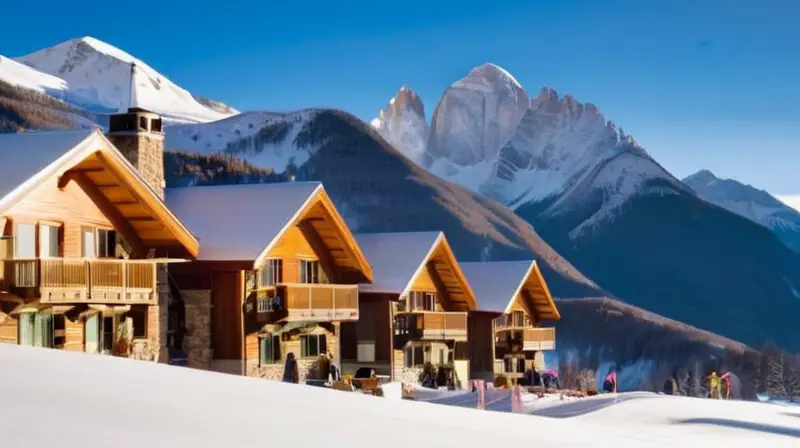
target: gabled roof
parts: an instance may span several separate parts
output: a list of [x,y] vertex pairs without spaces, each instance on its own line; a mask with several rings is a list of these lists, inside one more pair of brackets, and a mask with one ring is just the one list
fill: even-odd
[[78,147],[81,143],[86,142],[95,131],[90,129],[85,130],[24,132],[9,134],[0,134],[0,191],[0,210],[7,208],[7,204],[14,199],[12,192],[25,190],[25,182],[36,184],[35,176],[63,157],[66,159],[69,151]]
[[277,239],[322,187],[320,182],[289,182],[283,183],[198,186],[165,189],[165,199],[168,206],[189,228],[202,244],[198,259],[218,261],[255,261],[273,241]]
[[400,232],[393,233],[356,234],[355,238],[373,269],[373,283],[359,286],[359,290],[364,292],[387,293],[403,295],[410,287],[417,274],[422,268],[442,237],[442,232]]
[[355,236],[373,266],[373,285],[360,285],[359,290],[364,292],[387,293],[405,295],[411,288],[418,275],[427,269],[435,273],[442,285],[446,288],[453,307],[463,310],[474,310],[476,306],[475,296],[451,249],[443,231],[420,232],[361,234]]
[[0,217],[45,180],[57,176],[60,184],[75,179],[84,189],[90,188],[93,194],[92,201],[102,202],[106,213],[110,213],[109,219],[117,225],[122,225],[128,237],[138,238],[137,230],[127,222],[125,213],[97,188],[88,169],[83,169],[87,164],[98,167],[91,170],[101,170],[115,181],[136,203],[125,206],[144,209],[165,227],[165,232],[193,256],[199,252],[197,241],[141,176],[138,171],[103,134],[100,129],[51,132],[29,132],[0,135]]
[[[244,261],[253,262],[255,268],[260,265],[285,231],[300,220],[314,205],[316,211],[323,210],[324,219],[333,223],[329,230],[343,239],[342,245],[336,249],[344,258],[351,259],[368,282],[372,280],[372,268],[322,186],[320,182],[287,182],[281,183],[199,186],[165,189],[165,196],[168,205],[188,226],[201,242],[200,260],[217,261]],[[331,235],[327,241],[333,241],[336,237]]]
[[525,261],[464,262],[460,263],[462,270],[466,276],[476,296],[479,310],[493,311],[507,313],[511,312],[516,298],[525,290],[530,296],[539,319],[548,320],[557,320],[561,318],[547,286],[535,261],[527,260]]

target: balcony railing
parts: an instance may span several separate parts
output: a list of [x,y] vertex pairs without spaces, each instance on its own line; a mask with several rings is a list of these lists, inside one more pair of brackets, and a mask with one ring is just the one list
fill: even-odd
[[151,303],[156,300],[156,263],[151,260],[120,260],[116,259],[100,260],[52,258],[46,259],[5,260],[5,277],[7,285],[20,289],[38,289],[41,303],[73,303],[77,302],[98,303],[118,302],[127,304],[140,303]]
[[395,317],[394,329],[396,340],[403,343],[408,340],[466,340],[467,334],[467,312],[437,312],[427,311],[413,314],[403,314]]
[[555,340],[556,342],[555,328],[551,327],[546,327],[542,328],[528,328],[523,331],[523,350],[555,350]]
[[533,326],[532,325],[529,319],[523,315],[503,314],[495,319],[495,331],[510,330],[521,329],[525,327]]
[[277,314],[289,321],[330,321],[357,320],[359,315],[357,285],[311,284],[278,284],[275,296],[258,299],[257,304],[257,313]]

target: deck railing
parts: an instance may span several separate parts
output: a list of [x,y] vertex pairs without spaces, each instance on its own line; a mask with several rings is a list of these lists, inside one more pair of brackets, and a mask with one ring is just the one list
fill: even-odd
[[528,328],[523,331],[523,350],[554,350],[555,346],[556,336],[554,327],[543,327],[541,328]]
[[317,320],[321,321],[334,320],[353,320],[358,319],[358,285],[316,284],[284,283],[276,287],[275,296],[259,299],[257,303],[257,313],[269,313],[274,312],[286,314],[287,320]]
[[155,298],[156,284],[156,263],[151,260],[100,259],[96,260],[60,258],[42,258],[44,259],[4,260],[7,283],[16,288],[39,288],[41,295],[41,301],[45,303],[106,301],[112,299],[124,302],[149,302]]
[[467,332],[467,312],[439,312],[427,311],[413,314],[402,314],[395,317],[395,335],[400,338],[405,339],[422,339],[439,340],[462,339],[466,338]]

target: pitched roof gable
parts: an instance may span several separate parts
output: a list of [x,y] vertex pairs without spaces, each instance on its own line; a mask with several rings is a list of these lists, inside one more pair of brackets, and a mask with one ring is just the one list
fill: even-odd
[[513,307],[515,300],[523,290],[527,290],[533,298],[533,305],[542,319],[559,320],[560,315],[547,286],[535,261],[526,260],[524,261],[464,262],[460,264],[476,295],[479,309],[483,310],[510,313]]
[[165,190],[166,203],[200,241],[201,246],[198,260],[226,261],[256,261],[283,232],[311,200],[323,184],[316,182],[290,182],[266,184],[241,184],[169,188]]
[[388,293],[401,295],[407,292],[417,274],[421,270],[442,236],[442,232],[400,232],[392,233],[356,234],[355,238],[373,269],[373,283],[359,286],[359,290],[364,292],[383,293]]
[[138,171],[103,134],[99,128],[87,130],[48,132],[29,132],[13,134],[0,134],[0,156],[4,160],[0,167],[0,216],[21,200],[44,180],[57,176],[70,175],[73,167],[94,156],[115,172],[121,182],[130,187],[137,199],[157,216],[169,231],[192,257],[199,252],[197,241],[182,222],[175,216],[141,176]]

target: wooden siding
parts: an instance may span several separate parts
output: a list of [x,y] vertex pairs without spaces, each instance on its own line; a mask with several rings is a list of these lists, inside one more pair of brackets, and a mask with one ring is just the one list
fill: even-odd
[[65,342],[64,349],[72,351],[84,351],[85,320],[79,318],[71,319],[67,315],[65,318]]
[[493,372],[494,368],[494,331],[493,320],[494,316],[481,314],[470,314],[468,318],[468,330],[467,355],[470,362],[469,367],[470,375],[477,376]]
[[17,319],[11,316],[0,311],[0,342],[5,343],[9,343],[16,344],[17,342],[18,331],[17,330]]
[[61,255],[65,257],[81,257],[81,229],[85,226],[112,229],[112,224],[96,204],[91,200],[77,183],[71,182],[59,191],[57,178],[53,177],[44,181],[20,201],[13,205],[5,214],[15,222],[22,222],[35,223],[39,221],[47,221],[51,224],[62,223],[63,240],[60,249]]
[[[299,260],[319,260],[320,258],[311,245],[298,226],[292,226],[286,230],[273,247],[268,254],[268,258],[279,258],[283,260],[283,283],[299,283],[300,279],[299,268]],[[324,266],[321,262],[321,266],[330,279],[332,274],[330,266]]]
[[243,291],[241,271],[216,271],[212,273],[211,286],[212,308],[212,347],[215,359],[242,359],[244,339],[242,317]]
[[360,306],[360,317],[356,324],[356,329],[355,342],[347,341],[349,344],[353,344],[355,348],[351,350],[347,349],[348,354],[352,353],[354,356],[345,358],[343,353],[343,359],[357,359],[357,350],[357,345],[358,341],[373,341],[375,345],[375,362],[391,362],[391,342],[392,328],[390,302],[384,299],[362,299],[359,304]]

